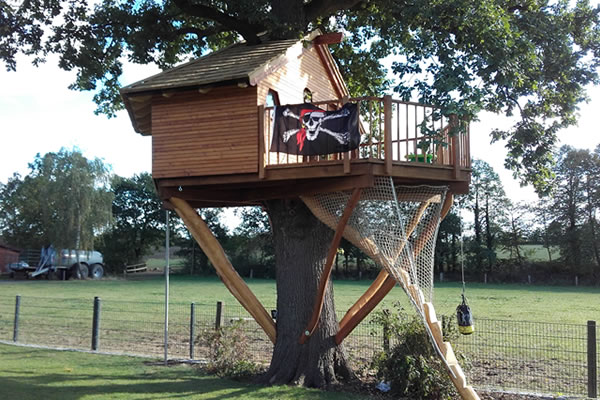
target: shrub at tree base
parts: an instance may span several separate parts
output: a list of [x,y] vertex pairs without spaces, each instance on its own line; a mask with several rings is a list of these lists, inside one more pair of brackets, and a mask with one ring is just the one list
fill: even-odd
[[212,329],[208,329],[204,331],[198,336],[196,342],[209,348],[209,361],[207,367],[207,371],[221,377],[226,377],[240,379],[246,378],[254,376],[260,371],[260,367],[255,363],[251,361],[251,355],[249,351],[249,341],[247,336],[244,331],[245,321],[239,320],[229,325],[216,330]]
[[392,343],[391,349],[380,353],[373,359],[373,366],[377,373],[377,378],[391,384],[391,393],[395,396],[413,399],[453,399],[458,396],[442,362],[436,355],[421,320],[416,317],[411,317],[401,312],[394,315],[387,312],[377,312],[373,319],[375,323],[379,323],[384,326],[384,334],[386,338],[386,343]]

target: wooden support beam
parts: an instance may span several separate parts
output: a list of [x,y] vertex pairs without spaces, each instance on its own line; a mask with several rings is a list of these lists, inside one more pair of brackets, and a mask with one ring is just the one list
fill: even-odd
[[337,228],[329,249],[323,273],[322,273],[311,319],[299,340],[299,344],[304,344],[313,333],[319,320],[324,302],[324,297],[328,284],[334,260],[346,225],[351,216],[354,209],[360,198],[362,188],[356,188],[349,199],[342,216],[338,222]]
[[168,200],[175,208],[175,210],[185,223],[191,233],[215,268],[219,276],[225,285],[240,303],[252,316],[262,328],[273,343],[276,343],[276,327],[270,315],[241,278],[228,259],[223,249],[204,221],[186,201],[176,197],[172,197]]
[[[396,283],[395,279],[389,275],[386,269],[382,269],[376,279],[367,290],[351,308],[347,312],[340,322],[338,332],[336,335],[336,343],[341,343],[347,335],[353,331],[356,327],[381,301],[392,289]],[[423,201],[419,208],[409,223],[406,232],[407,238],[411,235],[421,219],[425,211],[430,204],[430,201]],[[404,241],[395,252],[394,259],[397,259],[401,254],[406,242]],[[403,282],[407,290],[410,283],[409,277],[405,277]],[[389,262],[384,259],[378,262]]]
[[[336,336],[336,343],[341,343],[344,339],[381,301],[391,290],[395,285],[395,279],[389,275],[387,271],[383,269],[368,289],[359,299],[347,312],[340,322],[340,327]],[[418,211],[410,222],[407,231],[407,237],[411,235],[424,213],[427,207],[433,201],[432,197],[421,204]],[[440,220],[443,220],[451,208],[453,201],[453,193],[448,193],[445,198],[440,211]],[[421,252],[424,246],[420,246],[414,250],[415,257]],[[396,253],[396,258],[402,253],[403,246]],[[405,277],[407,290],[410,282]],[[418,301],[421,296],[418,296],[413,300]],[[428,236],[434,232],[429,231]],[[425,243],[430,240],[426,238]],[[441,201],[438,198],[437,202]]]

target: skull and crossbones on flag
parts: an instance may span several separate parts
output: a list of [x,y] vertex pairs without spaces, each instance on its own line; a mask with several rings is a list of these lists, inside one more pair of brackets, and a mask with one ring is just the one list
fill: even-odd
[[322,155],[348,151],[358,148],[360,141],[360,136],[358,126],[358,108],[356,104],[348,103],[338,110],[334,111],[325,111],[311,104],[276,106],[274,111],[273,128],[273,138],[270,151],[301,155]]

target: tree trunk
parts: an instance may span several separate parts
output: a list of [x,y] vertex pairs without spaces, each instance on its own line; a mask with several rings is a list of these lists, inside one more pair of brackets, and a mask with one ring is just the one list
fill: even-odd
[[295,384],[311,387],[325,387],[338,382],[338,378],[346,379],[351,377],[351,372],[342,346],[335,346],[334,337],[338,329],[331,282],[328,286],[320,319],[316,330],[305,344],[299,345],[299,339],[310,319],[320,279],[329,245],[333,236],[333,231],[316,219],[300,199],[293,200],[276,200],[267,202],[267,209],[272,225],[276,260],[277,306],[277,339],[274,349],[270,367],[261,380],[271,384]]

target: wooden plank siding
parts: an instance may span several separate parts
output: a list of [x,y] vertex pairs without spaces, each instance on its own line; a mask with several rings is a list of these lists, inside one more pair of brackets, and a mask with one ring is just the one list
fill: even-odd
[[155,179],[194,176],[220,175],[258,172],[258,121],[256,107],[256,87],[240,88],[236,86],[214,88],[204,95],[194,91],[181,92],[169,97],[156,96],[152,103],[152,153],[153,175]]
[[339,97],[330,79],[324,66],[321,61],[314,45],[303,50],[300,57],[294,60],[291,60],[285,65],[270,74],[260,82],[257,86],[258,95],[257,100],[257,105],[265,104],[268,91],[271,89],[277,92],[281,104],[296,104],[303,103],[303,92],[306,87],[313,93],[313,101],[321,101],[338,98]]

